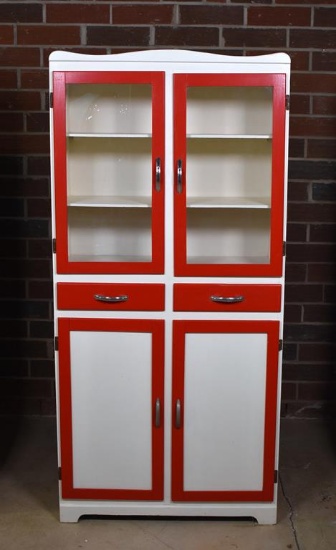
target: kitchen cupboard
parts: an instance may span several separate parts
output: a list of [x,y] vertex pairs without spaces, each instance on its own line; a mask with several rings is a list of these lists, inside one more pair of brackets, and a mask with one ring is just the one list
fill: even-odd
[[252,57],[234,57],[185,51],[160,50],[100,56],[53,52],[50,58],[50,99],[57,412],[61,521],[77,521],[81,515],[114,515],[252,517],[263,523],[275,523],[276,517],[286,212],[287,157],[290,61],[286,53]]

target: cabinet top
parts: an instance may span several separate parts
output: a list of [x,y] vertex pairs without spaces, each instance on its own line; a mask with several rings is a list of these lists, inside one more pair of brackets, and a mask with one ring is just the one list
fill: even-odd
[[171,49],[159,50],[148,50],[115,54],[93,55],[82,54],[64,51],[53,51],[49,57],[50,62],[68,61],[85,62],[90,61],[107,62],[111,61],[116,62],[151,62],[194,63],[198,62],[215,63],[250,64],[254,63],[269,64],[290,64],[290,58],[288,54],[284,53],[277,53],[253,56],[233,56],[186,50]]

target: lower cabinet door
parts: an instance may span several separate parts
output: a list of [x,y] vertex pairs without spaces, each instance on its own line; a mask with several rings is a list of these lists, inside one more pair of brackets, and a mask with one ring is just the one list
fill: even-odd
[[163,500],[163,400],[164,328],[162,320],[134,320],[61,318],[58,325],[59,333],[59,381],[62,497],[66,499],[116,499]]
[[178,321],[174,321],[173,371],[172,456],[172,500],[177,501],[273,501],[274,483],[279,335],[279,323],[275,321]]

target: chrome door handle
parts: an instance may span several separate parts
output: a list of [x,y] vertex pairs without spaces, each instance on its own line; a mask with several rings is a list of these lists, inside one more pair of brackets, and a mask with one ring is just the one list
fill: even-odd
[[111,303],[115,303],[124,302],[128,300],[128,295],[110,296],[106,296],[99,294],[95,294],[94,297],[95,300],[101,302]]
[[212,295],[210,298],[213,302],[218,303],[223,303],[227,304],[238,303],[244,301],[244,296],[240,295],[238,296],[231,296],[225,297],[227,296],[220,296]]
[[183,189],[182,185],[183,169],[182,160],[180,159],[178,159],[177,164],[177,193],[181,194]]
[[159,428],[161,424],[161,405],[160,400],[161,399],[157,398],[155,404],[155,421],[154,423],[156,428]]
[[175,407],[175,427],[178,429],[182,428],[181,427],[181,403],[180,399],[177,399]]
[[160,158],[156,158],[155,163],[155,190],[158,192],[160,192],[161,188],[161,160]]

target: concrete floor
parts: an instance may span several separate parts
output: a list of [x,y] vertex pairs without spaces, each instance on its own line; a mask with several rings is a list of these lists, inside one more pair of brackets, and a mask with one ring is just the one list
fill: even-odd
[[283,420],[281,442],[280,493],[279,500],[278,525],[273,526],[260,526],[249,521],[220,520],[214,521],[193,520],[95,519],[84,519],[74,524],[60,524],[58,520],[57,483],[55,428],[53,419],[43,418],[14,420],[0,419],[0,550],[72,550],[82,548],[86,550],[218,550],[222,549],[263,550],[336,550],[336,427],[321,421],[293,420]]

